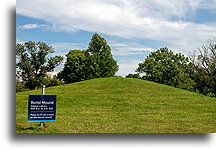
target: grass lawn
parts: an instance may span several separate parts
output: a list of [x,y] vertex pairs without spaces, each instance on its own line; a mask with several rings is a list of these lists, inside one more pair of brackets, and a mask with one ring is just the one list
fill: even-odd
[[113,77],[111,78],[102,78],[90,80],[64,85],[46,88],[45,95],[57,95],[56,122],[47,122],[45,127],[41,128],[38,123],[31,123],[27,122],[28,106],[28,95],[41,95],[41,89],[37,90],[16,93],[16,132],[19,133],[212,133],[216,132],[216,98],[212,98],[184,90],[148,81],[130,78]]

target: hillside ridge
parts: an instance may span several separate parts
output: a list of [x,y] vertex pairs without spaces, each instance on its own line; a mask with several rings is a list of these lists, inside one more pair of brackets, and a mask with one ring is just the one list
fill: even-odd
[[[110,78],[101,78],[84,81],[58,86],[46,88],[45,95],[57,95],[57,121],[54,123],[47,123],[47,128],[43,129],[38,129],[37,123],[27,123],[27,111],[28,95],[35,95],[41,94],[41,89],[37,90],[22,92],[16,94],[16,114],[16,126],[17,132],[21,133],[25,132],[29,133],[34,132],[44,133],[48,132],[55,133],[93,133],[97,132],[102,133],[179,133],[210,133],[215,132],[215,105],[216,101],[215,98],[211,98],[197,93],[160,84],[148,81],[131,78],[112,77]],[[28,129],[31,127],[32,130]]]

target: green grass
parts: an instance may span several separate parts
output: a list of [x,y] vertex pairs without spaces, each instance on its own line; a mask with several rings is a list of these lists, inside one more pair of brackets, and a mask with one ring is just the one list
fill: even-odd
[[38,126],[39,123],[27,123],[28,99],[28,95],[32,95],[41,94],[41,89],[37,90],[16,93],[16,132],[19,133],[214,133],[216,130],[216,112],[215,107],[216,103],[216,99],[208,97],[195,93],[143,80],[117,77],[110,78],[102,78],[90,80],[64,85],[46,88],[46,95],[57,95],[57,109],[56,122],[47,122],[45,127],[42,128]]

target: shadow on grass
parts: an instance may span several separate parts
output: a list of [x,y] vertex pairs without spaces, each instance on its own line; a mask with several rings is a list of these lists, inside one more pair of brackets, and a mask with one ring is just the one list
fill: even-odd
[[19,134],[22,130],[22,132],[25,131],[39,131],[41,129],[38,127],[16,127],[17,134],[18,132]]

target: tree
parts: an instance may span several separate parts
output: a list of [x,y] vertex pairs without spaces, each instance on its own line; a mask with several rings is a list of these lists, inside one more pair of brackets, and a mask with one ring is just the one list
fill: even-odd
[[96,33],[92,36],[91,42],[90,42],[87,50],[87,54],[86,56],[89,60],[88,65],[93,67],[92,76],[93,78],[104,77],[110,77],[114,76],[117,71],[118,71],[118,67],[117,63],[113,58],[111,53],[111,49],[109,45],[107,44],[106,40]]
[[22,92],[20,91],[30,90],[25,88],[25,83],[20,81],[21,80],[16,79],[16,92]]
[[147,56],[147,57],[143,63],[139,63],[138,67],[136,71],[140,73],[144,73],[143,79],[144,79],[160,83],[190,90],[194,90],[194,86],[195,84],[191,78],[189,76],[193,73],[189,65],[189,59],[180,53],[174,54],[173,51],[167,49],[169,48],[161,48],[161,49],[154,52],[151,52],[151,54]]
[[58,79],[65,82],[65,83],[69,83],[81,81],[87,79],[88,75],[87,76],[88,72],[86,71],[85,70],[85,62],[86,58],[84,52],[85,54],[85,51],[77,50],[72,50],[67,54],[66,55],[67,59],[65,65],[64,64],[64,68],[58,75]]
[[135,73],[137,74],[129,74],[125,77],[128,78],[140,78],[140,77],[139,73]]
[[17,75],[21,80],[21,81],[25,82],[27,88],[32,89],[36,89],[36,88],[41,86],[44,78],[45,78],[47,72],[53,71],[55,67],[56,67],[63,61],[63,57],[61,56],[57,56],[49,58],[47,56],[55,51],[54,50],[51,46],[50,46],[42,42],[36,42],[28,41],[30,42],[21,43],[17,43],[16,46],[16,61]]
[[215,60],[216,45],[216,41],[215,39],[213,40],[209,40],[208,43],[205,44],[198,49],[198,51],[195,51],[191,52],[189,56],[190,60],[193,64],[193,69],[195,72],[195,74],[194,79],[197,84],[196,87],[199,91],[201,93],[205,95],[212,96],[216,96],[216,90],[215,83],[216,79]]
[[66,64],[65,62],[64,68],[58,75],[58,79],[65,82],[65,83],[69,83],[96,78],[105,77],[110,77],[114,76],[118,69],[118,67],[117,62],[113,59],[109,45],[107,45],[106,40],[97,34],[95,33],[92,37],[91,42],[90,42],[87,50],[72,50],[66,55],[67,57]]
[[42,83],[47,87],[54,86],[58,86],[64,83],[62,83],[62,82],[58,80],[56,76],[51,77],[47,76],[43,79]]

